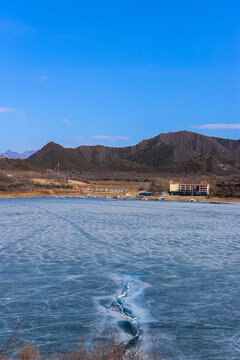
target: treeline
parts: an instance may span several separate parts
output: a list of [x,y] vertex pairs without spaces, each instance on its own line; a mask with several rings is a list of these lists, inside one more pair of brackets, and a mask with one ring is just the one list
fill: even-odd
[[210,189],[210,196],[212,197],[227,198],[232,197],[236,198],[240,198],[240,183],[234,183],[234,181],[233,181],[229,183],[223,181],[221,182],[217,182],[215,186],[211,186]]
[[0,191],[6,192],[17,191],[31,191],[35,189],[73,189],[72,185],[68,184],[63,180],[56,177],[57,183],[48,183],[44,184],[38,183],[34,183],[30,176],[26,174],[22,175],[12,174],[8,174],[0,173]]
[[14,176],[11,174],[5,175],[7,174],[0,173],[0,191],[14,191],[18,190],[21,191],[30,190],[33,186],[33,182],[27,177],[18,176]]

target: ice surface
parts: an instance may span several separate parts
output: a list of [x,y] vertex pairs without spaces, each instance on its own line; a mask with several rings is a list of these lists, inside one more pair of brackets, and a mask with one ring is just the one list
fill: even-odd
[[16,341],[30,340],[44,350],[70,351],[83,337],[91,341],[106,334],[106,328],[114,327],[124,339],[132,337],[123,315],[112,308],[113,301],[122,291],[124,283],[130,283],[130,290],[124,300],[124,305],[137,319],[143,337],[158,336],[162,347],[163,358],[174,359],[240,359],[240,341],[239,320],[240,316],[239,261],[240,205],[234,205],[130,201],[108,201],[104,200],[39,198],[35,199],[0,199],[0,343],[4,343],[20,320],[29,313],[17,333]]

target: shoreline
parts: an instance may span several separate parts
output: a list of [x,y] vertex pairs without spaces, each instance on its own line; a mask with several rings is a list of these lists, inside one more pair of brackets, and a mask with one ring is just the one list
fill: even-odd
[[[54,189],[38,189],[40,190],[26,191],[18,191],[0,192],[0,199],[21,198],[26,198],[49,197],[59,197],[64,196],[68,197],[89,198],[107,198],[111,200],[112,198],[108,198],[107,195],[102,196],[98,194],[92,194],[92,196],[87,195],[81,193],[77,190]],[[166,196],[163,201],[184,202],[189,202],[194,198],[194,202],[209,203],[235,203],[240,204],[240,198],[229,198],[209,197],[209,198],[189,196]],[[151,196],[143,198],[140,198],[135,195],[130,198],[136,200],[148,200],[157,201],[160,196]],[[114,198],[113,200],[120,200],[128,198],[124,194],[117,199]]]

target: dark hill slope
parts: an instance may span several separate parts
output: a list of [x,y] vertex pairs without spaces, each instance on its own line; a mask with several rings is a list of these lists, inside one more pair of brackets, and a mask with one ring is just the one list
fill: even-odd
[[52,168],[52,169],[56,168],[58,162],[60,162],[62,169],[71,169],[69,168],[81,169],[88,168],[88,163],[80,153],[75,149],[69,149],[62,146],[53,142],[50,142],[41,149],[27,159],[31,163],[33,163],[41,168]]
[[210,137],[196,133],[184,131],[161,134],[153,138],[145,140],[134,146],[119,148],[115,147],[95,146],[80,146],[74,149],[66,148],[52,142],[46,145],[40,150],[28,158],[28,161],[42,168],[55,168],[57,163],[60,162],[61,168],[64,169],[92,170],[104,169],[108,170],[112,169],[117,170],[134,170],[143,171],[148,170],[165,171],[175,173],[194,173],[198,172],[205,173],[228,174],[240,172],[240,140],[233,140]]
[[0,158],[0,170],[17,170],[22,171],[20,170],[26,171],[37,170],[37,169],[34,163],[31,163],[25,160],[19,159]]

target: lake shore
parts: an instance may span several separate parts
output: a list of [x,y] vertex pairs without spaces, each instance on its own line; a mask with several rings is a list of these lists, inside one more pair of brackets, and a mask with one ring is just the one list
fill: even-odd
[[[114,195],[110,193],[108,194],[91,193],[93,194],[84,194],[78,190],[70,189],[36,189],[28,191],[4,191],[0,192],[0,199],[13,198],[23,198],[46,197],[58,197],[65,196],[69,197],[90,198],[105,198]],[[180,201],[189,202],[192,198],[197,202],[204,202],[209,203],[213,202],[228,203],[240,203],[240,198],[230,198],[210,197],[208,198],[204,197],[182,196],[170,196],[168,195],[162,198],[167,201]],[[142,199],[155,201],[159,199],[159,195],[149,196],[139,198],[136,194],[131,194],[131,197],[126,196],[126,194],[121,194],[118,199],[124,199],[128,198],[141,200]]]

